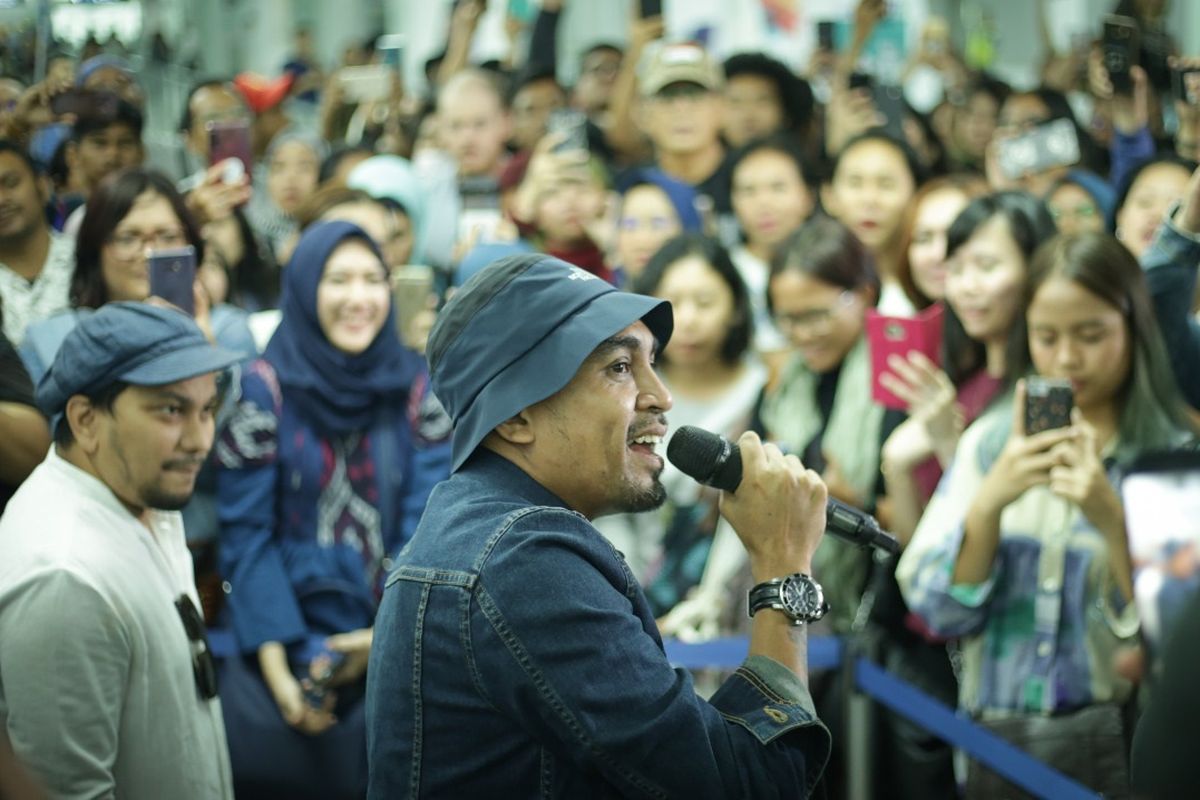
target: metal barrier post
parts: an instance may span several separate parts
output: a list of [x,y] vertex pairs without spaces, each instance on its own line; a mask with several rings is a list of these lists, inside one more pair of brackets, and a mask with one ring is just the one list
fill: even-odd
[[842,667],[846,741],[846,774],[845,783],[848,800],[872,800],[873,792],[875,721],[876,716],[873,699],[859,688],[856,672],[859,658],[871,659],[876,648],[872,647],[870,637],[860,634],[849,637],[843,653]]

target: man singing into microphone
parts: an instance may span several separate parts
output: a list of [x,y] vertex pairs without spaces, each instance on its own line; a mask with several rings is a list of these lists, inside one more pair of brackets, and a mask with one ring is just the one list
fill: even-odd
[[746,545],[755,581],[750,656],[708,702],[697,697],[687,672],[671,668],[645,599],[621,556],[589,522],[602,514],[653,510],[663,502],[661,444],[672,400],[654,369],[655,351],[666,344],[673,326],[669,303],[621,292],[583,271],[545,255],[501,259],[477,275],[446,304],[427,345],[433,388],[455,421],[454,475],[435,489],[414,538],[398,557],[378,614],[368,675],[367,717],[371,798],[420,797],[588,798],[621,796],[666,798],[807,797],[820,777],[831,746],[828,732],[815,716],[806,685],[806,624],[825,611],[820,588],[807,575],[824,528],[826,489],[816,474],[750,433],[740,438],[744,474],[736,494],[722,494],[721,511]]

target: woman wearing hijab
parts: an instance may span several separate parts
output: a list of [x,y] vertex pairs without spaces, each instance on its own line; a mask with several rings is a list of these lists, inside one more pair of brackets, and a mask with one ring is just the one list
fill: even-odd
[[227,583],[228,619],[239,653],[225,660],[222,693],[238,797],[362,797],[367,783],[363,696],[374,614],[392,558],[412,535],[432,485],[449,474],[448,428],[424,407],[424,364],[398,338],[387,270],[379,249],[360,227],[337,220],[313,225],[301,238],[284,276],[282,320],[261,358],[245,369],[238,408],[218,446],[222,573]]

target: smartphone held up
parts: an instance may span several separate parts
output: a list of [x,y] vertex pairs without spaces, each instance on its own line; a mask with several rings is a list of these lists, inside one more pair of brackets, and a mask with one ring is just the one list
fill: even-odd
[[150,296],[160,298],[180,309],[191,316],[195,316],[194,288],[196,271],[196,251],[191,245],[184,247],[152,251],[148,258],[149,290]]
[[1071,423],[1071,411],[1074,404],[1073,390],[1070,381],[1034,376],[1026,379],[1025,426],[1026,435],[1032,435],[1048,430],[1068,427]]

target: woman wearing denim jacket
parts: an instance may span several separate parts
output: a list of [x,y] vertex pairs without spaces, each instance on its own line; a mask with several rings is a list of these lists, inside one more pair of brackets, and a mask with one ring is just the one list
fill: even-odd
[[[1130,686],[1114,672],[1112,655],[1137,629],[1123,513],[1115,483],[1119,468],[1140,452],[1185,444],[1193,435],[1171,373],[1136,260],[1106,233],[1056,237],[1038,250],[1031,265],[1025,317],[1014,333],[1010,370],[1071,380],[1075,405],[1069,426],[1025,435],[1026,381],[1019,381],[1010,408],[995,407],[965,431],[952,462],[900,562],[896,575],[909,605],[938,635],[962,637],[961,708],[986,720],[1058,716],[1054,724],[1070,727],[1061,750],[1041,749],[1035,754],[1076,779],[1111,796],[1129,795],[1120,705],[1129,698]],[[972,765],[967,796],[995,796],[1001,781]],[[1060,716],[1085,711],[1096,713],[1085,721]]]
[[[238,796],[361,797],[366,787],[365,732],[362,701],[374,616],[390,560],[413,533],[431,487],[449,473],[448,427],[439,427],[425,392],[423,361],[399,343],[386,268],[378,249],[361,228],[343,221],[313,225],[301,238],[284,277],[282,320],[261,358],[244,371],[239,407],[218,444],[222,574],[227,582],[229,620],[240,654],[224,661],[222,692]],[[312,679],[332,667],[325,693]]]

